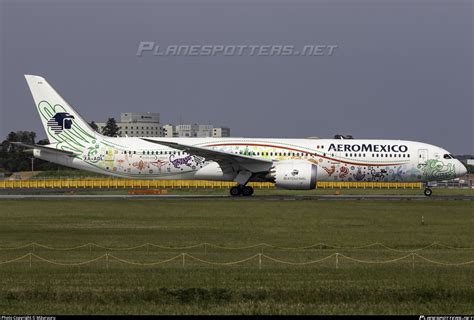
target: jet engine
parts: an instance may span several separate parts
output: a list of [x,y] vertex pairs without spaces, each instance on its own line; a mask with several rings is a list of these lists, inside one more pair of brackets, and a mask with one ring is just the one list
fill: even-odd
[[271,179],[275,184],[277,188],[293,190],[308,190],[316,188],[317,174],[317,167],[316,165],[303,160],[289,160],[276,162],[271,169],[269,174]]

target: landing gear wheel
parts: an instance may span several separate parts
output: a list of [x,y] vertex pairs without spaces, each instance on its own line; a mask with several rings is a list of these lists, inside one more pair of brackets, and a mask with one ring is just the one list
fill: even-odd
[[425,196],[431,196],[432,194],[432,190],[429,188],[425,188],[424,193]]
[[253,188],[249,186],[246,186],[242,188],[242,195],[245,196],[251,196],[253,193]]
[[238,196],[242,193],[242,189],[239,187],[235,186],[231,188],[230,191],[231,196]]

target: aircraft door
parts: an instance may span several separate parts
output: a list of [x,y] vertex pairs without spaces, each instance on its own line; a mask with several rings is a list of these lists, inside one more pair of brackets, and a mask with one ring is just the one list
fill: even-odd
[[428,150],[426,149],[419,149],[418,152],[418,164],[425,164],[428,159]]

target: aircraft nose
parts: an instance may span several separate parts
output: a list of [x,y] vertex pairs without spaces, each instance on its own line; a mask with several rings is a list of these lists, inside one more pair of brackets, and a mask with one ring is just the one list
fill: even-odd
[[458,160],[458,164],[456,166],[456,175],[457,177],[461,177],[467,174],[467,170],[463,163],[459,161]]

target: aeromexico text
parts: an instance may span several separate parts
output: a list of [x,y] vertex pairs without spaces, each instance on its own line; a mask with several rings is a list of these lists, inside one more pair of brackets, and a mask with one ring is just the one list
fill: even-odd
[[408,148],[406,145],[392,145],[370,144],[330,144],[329,151],[350,152],[391,152],[395,153],[400,152],[402,153],[407,152]]

